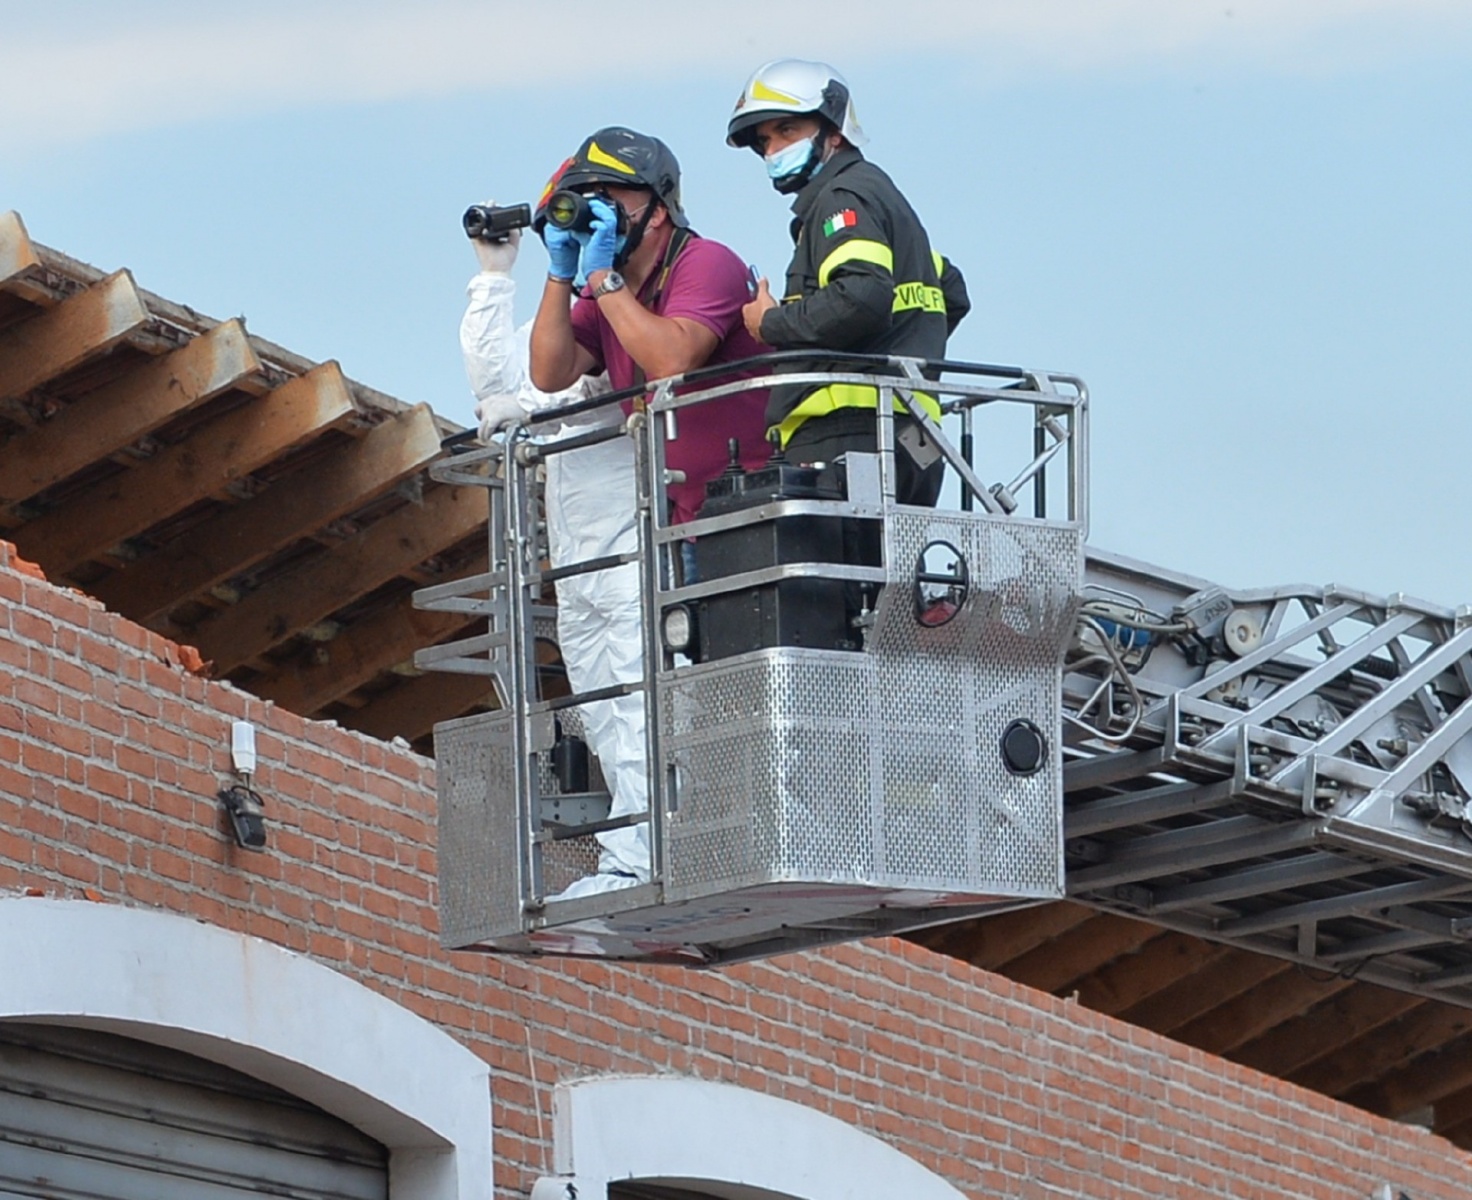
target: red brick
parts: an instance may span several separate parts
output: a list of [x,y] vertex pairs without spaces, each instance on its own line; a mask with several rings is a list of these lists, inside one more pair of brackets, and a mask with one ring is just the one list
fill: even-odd
[[77,693],[91,693],[92,672],[85,666],[61,657],[52,657],[51,680],[60,688]]
[[10,629],[15,640],[34,643],[43,647],[53,647],[56,634],[56,626],[49,616],[26,607],[12,608],[10,615]]

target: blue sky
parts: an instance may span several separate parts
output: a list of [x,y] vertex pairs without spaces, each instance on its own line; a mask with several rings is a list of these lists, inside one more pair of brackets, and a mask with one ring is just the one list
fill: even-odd
[[[723,8],[656,0],[630,5],[302,0],[247,5],[0,1],[0,207],[20,210],[34,239],[104,269],[131,268],[142,286],[218,318],[244,314],[252,331],[313,358],[337,358],[351,377],[469,424],[471,404],[457,352],[456,327],[474,261],[457,220],[470,201],[531,199],[552,168],[593,128],[619,122],[663,136],[684,165],[686,206],[698,227],[774,276],[786,265],[786,212],[754,156],[724,147],[724,123],[748,71],[778,54],[828,58],[849,76],[875,159],[908,193],[940,247],[966,271],[976,307],[952,343],[955,356],[1079,373],[1094,397],[1094,543],[1236,586],[1329,581],[1458,604],[1472,601],[1472,114],[1472,5],[1463,0],[923,0],[796,7],[759,1]],[[530,316],[546,258],[529,242],[517,270]]]

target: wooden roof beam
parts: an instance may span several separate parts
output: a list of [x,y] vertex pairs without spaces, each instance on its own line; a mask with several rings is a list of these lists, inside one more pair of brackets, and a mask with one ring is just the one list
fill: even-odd
[[75,294],[57,306],[0,333],[0,401],[16,399],[86,361],[101,355],[144,325],[150,316],[129,272],[121,270],[89,289]]
[[1336,1053],[1339,1048],[1387,1024],[1424,1002],[1421,997],[1374,985],[1361,983],[1266,1032],[1241,1047],[1232,1056],[1235,1062],[1284,1078]]
[[442,486],[427,490],[422,503],[406,505],[344,541],[269,582],[237,603],[178,636],[195,644],[206,659],[215,661],[217,674],[226,674],[313,624],[485,527],[486,499],[481,489]]
[[1434,1107],[1440,1102],[1472,1086],[1472,1036],[1440,1045],[1434,1052],[1425,1054],[1373,1082],[1356,1088],[1343,1097],[1345,1101],[1394,1118],[1399,1118],[1428,1106]]
[[1115,1015],[1141,1003],[1212,962],[1233,953],[1228,948],[1188,934],[1169,931],[1147,943],[1138,951],[1110,963],[1078,982],[1079,1002],[1098,1012]]
[[1200,1049],[1223,1056],[1278,1026],[1299,1016],[1319,1003],[1352,986],[1352,980],[1339,976],[1314,978],[1301,970],[1289,970],[1273,976],[1175,1031],[1172,1036]]
[[1093,916],[1092,910],[1066,901],[1060,901],[937,928],[912,935],[912,939],[939,953],[943,953],[985,970],[998,972],[1005,963],[1057,937]]
[[[149,434],[169,420],[261,372],[262,365],[251,348],[243,325],[234,319],[76,400],[47,421],[16,434],[0,450],[0,504],[22,501]],[[70,300],[54,312],[63,312]]]
[[[222,581],[249,569],[281,548],[307,536],[378,497],[429,463],[440,454],[440,433],[429,405],[420,405],[390,418],[311,467],[274,480],[264,492],[229,508],[88,588],[109,608],[144,624]],[[286,706],[304,715],[312,710]]]
[[1057,938],[1008,962],[1004,970],[1008,978],[1043,991],[1062,993],[1072,984],[1119,956],[1131,953],[1161,934],[1160,929],[1145,922],[1103,912],[1069,930]]
[[34,289],[27,287],[21,277],[31,269],[40,265],[40,260],[34,249],[19,213],[12,210],[0,215],[0,290],[15,292],[29,298],[34,298]]
[[220,495],[229,484],[347,420],[355,411],[352,397],[337,363],[327,363],[286,383],[266,395],[199,426],[183,441],[166,447],[151,458],[83,490],[64,505],[45,514],[15,531],[14,538],[24,553],[55,578],[124,540],[204,499]]
[[[299,715],[311,716],[326,705],[350,693],[385,670],[411,659],[415,651],[435,644],[457,634],[486,618],[466,613],[423,611],[414,609],[407,600],[357,623],[318,648],[321,659],[309,665],[289,667],[274,676],[250,681],[250,690]],[[488,558],[483,555],[465,571],[466,576],[487,570]]]
[[1394,1072],[1419,1057],[1472,1030],[1472,1010],[1440,1002],[1423,1000],[1399,1019],[1381,1026],[1351,1042],[1341,1042],[1334,1053],[1289,1076],[1289,1081],[1330,1096],[1341,1097],[1358,1087]]
[[1117,1015],[1129,1022],[1159,1032],[1171,1034],[1270,977],[1292,968],[1292,963],[1237,950],[1209,963],[1201,970],[1176,982]]
[[357,731],[386,740],[399,736],[411,742],[430,733],[437,722],[461,715],[473,707],[494,703],[494,688],[489,676],[432,673],[407,680],[358,710],[339,716],[340,723]]
[[[338,721],[347,727],[386,740],[398,735],[412,742],[429,734],[436,723],[457,717],[478,706],[498,707],[490,677],[430,672],[410,680],[376,697],[360,709],[341,715]],[[567,683],[561,673],[559,652],[553,642],[537,639],[535,655],[544,696],[568,695]]]

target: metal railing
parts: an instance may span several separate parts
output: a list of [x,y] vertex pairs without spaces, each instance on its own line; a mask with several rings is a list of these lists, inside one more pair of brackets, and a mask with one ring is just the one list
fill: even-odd
[[[416,607],[486,616],[485,633],[423,649],[414,660],[423,669],[490,675],[501,706],[513,712],[515,780],[524,844],[525,909],[534,924],[546,901],[540,849],[549,843],[649,822],[652,887],[664,876],[662,823],[671,795],[659,763],[658,676],[676,663],[660,639],[660,615],[667,606],[788,579],[811,578],[883,586],[892,565],[858,566],[826,562],[788,563],[694,583],[682,582],[672,557],[679,542],[778,518],[799,517],[881,520],[895,498],[895,413],[906,413],[922,426],[959,482],[958,509],[1004,518],[1064,521],[1086,534],[1088,519],[1088,393],[1077,376],[980,364],[824,352],[822,371],[809,370],[812,353],[779,352],[572,402],[538,412],[489,445],[472,445],[473,434],[459,435],[445,443],[453,452],[430,469],[438,481],[488,489],[490,569],[468,579],[419,590]],[[846,499],[779,500],[744,510],[673,524],[665,490],[680,477],[667,466],[667,444],[677,439],[683,411],[769,386],[859,384],[877,389],[876,456],[852,455]],[[556,582],[629,564],[640,563],[643,616],[643,678],[639,681],[552,698],[538,695],[535,649],[538,622],[551,625],[545,588]],[[551,749],[556,715],[592,702],[635,694],[644,696],[649,812],[570,825],[557,825],[538,786],[537,756]],[[636,552],[549,567],[537,469],[553,457],[623,436],[634,438],[638,515]],[[1028,410],[1031,436],[1005,480],[988,484],[978,472],[976,426],[993,409]],[[536,436],[577,416],[614,407],[635,409],[622,423],[569,434]],[[960,427],[956,441],[922,407],[921,394],[938,400],[944,421]],[[1002,455],[988,443],[987,463]]]

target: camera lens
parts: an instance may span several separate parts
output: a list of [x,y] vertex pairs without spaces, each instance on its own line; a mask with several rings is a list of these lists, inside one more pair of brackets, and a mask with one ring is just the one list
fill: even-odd
[[560,229],[574,229],[586,205],[584,198],[576,193],[568,191],[555,193],[548,203],[547,220]]

